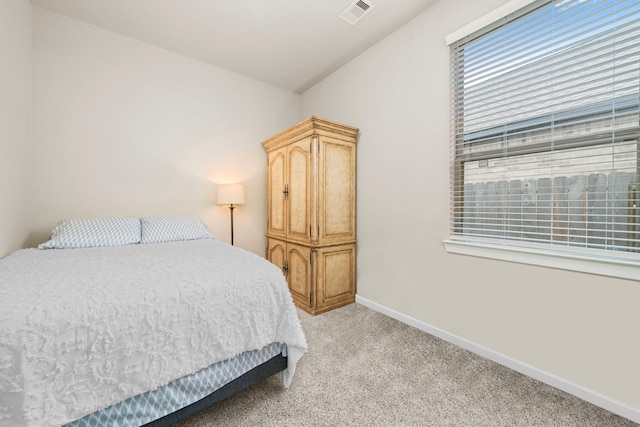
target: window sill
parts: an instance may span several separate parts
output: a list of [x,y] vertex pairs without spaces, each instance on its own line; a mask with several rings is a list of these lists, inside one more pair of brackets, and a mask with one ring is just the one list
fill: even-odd
[[456,240],[443,240],[444,248],[448,253],[459,254],[540,266],[587,273],[640,281],[640,262],[621,258],[590,256],[568,252],[544,250],[540,249],[498,245],[484,242],[476,242]]

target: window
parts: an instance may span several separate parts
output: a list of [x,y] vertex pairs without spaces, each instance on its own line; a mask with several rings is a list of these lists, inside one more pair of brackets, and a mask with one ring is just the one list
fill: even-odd
[[451,45],[452,116],[451,241],[479,243],[507,248],[524,248],[593,257],[611,257],[640,262],[639,116],[640,68],[640,3],[636,0],[540,0]]

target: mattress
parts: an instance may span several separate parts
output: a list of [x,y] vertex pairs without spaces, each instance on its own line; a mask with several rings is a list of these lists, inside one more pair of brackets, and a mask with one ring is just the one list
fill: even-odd
[[287,346],[287,369],[283,374],[283,384],[289,386],[297,362],[306,349],[306,342],[285,280],[280,270],[263,258],[215,239],[107,247],[55,250],[23,249],[0,261],[0,426],[55,426],[65,424],[193,374],[211,365],[275,343]]

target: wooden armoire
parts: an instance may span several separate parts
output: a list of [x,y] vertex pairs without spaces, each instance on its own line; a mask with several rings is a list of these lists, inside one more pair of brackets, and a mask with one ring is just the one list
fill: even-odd
[[267,259],[281,268],[287,280],[294,301],[297,306],[314,315],[354,302],[356,289],[356,139],[359,129],[313,116],[261,143],[267,152],[268,166],[268,200]]

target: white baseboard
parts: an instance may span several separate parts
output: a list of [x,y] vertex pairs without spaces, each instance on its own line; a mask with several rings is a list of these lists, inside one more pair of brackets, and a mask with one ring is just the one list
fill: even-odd
[[561,390],[588,402],[640,424],[640,409],[630,406],[546,372],[522,362],[499,353],[441,329],[423,322],[360,296],[356,295],[356,302],[362,305],[437,337],[502,365]]

